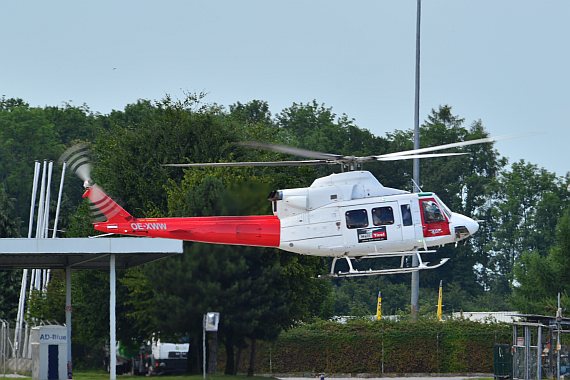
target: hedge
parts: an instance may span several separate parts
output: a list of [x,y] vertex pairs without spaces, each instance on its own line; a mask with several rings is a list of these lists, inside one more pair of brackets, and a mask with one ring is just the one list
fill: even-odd
[[[258,342],[256,356],[256,373],[328,373],[368,373],[372,374],[395,373],[493,373],[493,347],[495,343],[510,343],[512,339],[512,327],[506,324],[469,322],[465,320],[401,322],[383,321],[353,320],[345,324],[324,321],[298,326],[282,333],[275,342]],[[246,349],[241,355],[240,372],[247,369],[249,354]]]

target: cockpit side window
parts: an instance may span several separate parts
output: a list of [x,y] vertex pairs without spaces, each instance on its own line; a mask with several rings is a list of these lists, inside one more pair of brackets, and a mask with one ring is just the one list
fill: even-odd
[[425,223],[431,223],[444,222],[445,218],[440,208],[437,203],[433,200],[422,200],[422,210]]
[[345,213],[347,228],[351,229],[358,228],[362,228],[367,227],[369,223],[368,220],[368,215],[366,209],[360,209],[356,210],[350,210]]
[[451,220],[452,214],[450,210],[447,206],[438,196],[434,194],[434,197],[439,205],[441,206],[441,208],[449,220],[450,218]]

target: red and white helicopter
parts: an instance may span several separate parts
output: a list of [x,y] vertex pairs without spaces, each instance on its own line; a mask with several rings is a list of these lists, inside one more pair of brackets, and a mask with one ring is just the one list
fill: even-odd
[[[272,203],[273,215],[158,218],[137,218],[128,213],[91,180],[89,163],[84,146],[73,146],[61,157],[83,181],[86,189],[83,197],[89,199],[93,211],[103,214],[107,221],[94,223],[94,228],[102,233],[175,239],[205,243],[270,247],[300,254],[334,258],[329,275],[339,277],[405,273],[439,267],[446,262],[447,257],[434,266],[424,262],[420,254],[436,252],[432,248],[461,241],[477,232],[479,225],[474,219],[451,211],[434,192],[413,193],[383,186],[370,172],[355,169],[367,161],[387,161],[460,155],[466,153],[430,153],[441,150],[497,141],[493,137],[473,140],[375,156],[358,157],[324,153],[279,145],[258,143],[243,143],[242,145],[305,157],[311,159],[297,161],[243,162],[187,164],[170,164],[165,166],[186,167],[223,166],[272,166],[338,164],[350,170],[316,179],[309,187],[273,191],[268,198]],[[400,266],[395,268],[359,270],[354,268],[353,260],[401,256]],[[337,259],[345,259],[348,264],[348,271],[334,271]],[[420,266],[406,267],[404,257],[416,255]]]

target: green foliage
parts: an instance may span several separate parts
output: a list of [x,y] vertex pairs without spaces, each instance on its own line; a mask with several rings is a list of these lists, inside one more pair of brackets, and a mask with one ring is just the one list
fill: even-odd
[[[283,181],[289,182],[290,175],[267,176],[265,170],[241,169],[236,170],[218,169],[186,171],[162,168],[159,163],[233,160],[252,156],[256,151],[235,148],[232,142],[273,135],[277,128],[270,122],[267,104],[258,101],[232,106],[228,115],[216,106],[202,105],[200,95],[180,101],[168,98],[156,103],[141,101],[98,120],[101,132],[93,146],[97,163],[94,176],[111,194],[118,195],[124,206],[136,215],[235,215],[268,213],[270,204],[258,201]],[[318,259],[283,253],[276,254],[274,250],[240,247],[205,246],[200,244],[186,244],[184,257],[129,270],[120,282],[128,292],[127,301],[120,305],[124,313],[119,316],[120,338],[137,340],[156,332],[165,338],[190,337],[191,341],[198,341],[202,314],[210,309],[220,311],[223,316],[220,334],[226,345],[241,347],[247,339],[274,339],[282,328],[289,327],[295,320],[308,319],[315,315],[328,316],[332,313],[329,283],[312,279],[321,264]],[[81,235],[88,231],[88,210],[82,205],[69,225],[70,234]],[[95,343],[97,333],[88,327],[82,341]],[[98,303],[99,310],[105,310],[105,306]]]
[[450,320],[443,322],[421,319],[416,323],[355,319],[343,324],[322,321],[311,324],[298,326],[281,334],[277,341],[258,350],[258,362],[264,366],[259,370],[267,371],[269,351],[271,349],[272,368],[274,373],[387,373],[443,373],[492,372],[493,348],[494,343],[508,343],[512,339],[511,327],[505,324],[484,324],[460,320]]
[[21,271],[13,270],[0,270],[0,286],[2,290],[0,293],[0,319],[9,320],[15,320],[19,298],[21,275]]
[[123,201],[123,207],[132,211],[135,216],[157,214],[167,209],[164,185],[170,180],[180,180],[183,174],[182,170],[175,168],[168,170],[160,165],[165,163],[184,162],[219,161],[226,158],[233,133],[225,127],[218,109],[214,106],[195,108],[200,106],[200,98],[191,97],[183,101],[174,101],[168,98],[154,104],[148,101],[143,101],[127,106],[124,111],[113,111],[110,116],[101,118],[104,132],[100,133],[95,144],[96,157],[98,162],[94,176],[109,192]]
[[[53,107],[39,108],[33,108],[20,99],[7,99],[3,97],[0,100],[0,182],[10,198],[17,200],[16,212],[14,216],[27,221],[28,217],[34,168],[34,160],[57,160],[67,145],[78,139],[91,139],[94,135],[93,117],[86,107],[80,108],[69,106],[62,108]],[[64,198],[62,215],[66,216],[70,211],[68,207],[68,197],[78,197],[78,191],[72,187],[67,187]],[[54,171],[54,177],[51,183],[59,183],[59,176],[58,171]],[[27,235],[22,229],[20,235]]]
[[10,199],[3,186],[0,185],[0,237],[19,237],[19,219],[16,215],[14,204],[14,199]]
[[49,281],[47,292],[43,293],[36,290],[32,290],[32,295],[28,302],[30,306],[28,316],[36,320],[52,321],[62,324],[65,320],[65,273],[60,270],[52,270],[50,273],[50,283]]
[[[509,292],[514,280],[514,268],[521,255],[525,252],[531,252],[543,256],[547,255],[555,240],[556,223],[562,212],[568,205],[568,194],[565,183],[553,174],[532,164],[521,161],[513,164],[510,171],[503,171],[497,182],[495,192],[490,202],[490,219],[493,224],[493,239],[489,239],[486,248],[489,252],[488,261],[486,268],[489,283],[503,293]],[[534,260],[526,258],[522,263]]]
[[[168,337],[177,334],[189,335],[192,341],[199,341],[201,318],[205,312],[215,310],[221,313],[220,335],[224,341],[228,352],[232,352],[234,346],[244,346],[247,339],[274,340],[282,329],[291,326],[294,321],[307,319],[315,315],[325,316],[330,314],[325,305],[328,298],[328,284],[313,278],[318,260],[287,253],[278,253],[271,249],[219,246],[187,243],[184,256],[146,267],[144,272],[152,285],[155,298],[160,300],[160,308],[149,307],[157,312],[157,330]],[[189,170],[179,186],[172,183],[169,192],[170,213],[195,216],[255,213],[260,207],[258,199],[268,191],[262,179],[249,178],[248,182],[238,174],[199,175]],[[134,309],[138,310],[146,322],[147,303],[133,304]],[[233,358],[228,358],[230,364]]]
[[562,305],[570,305],[570,208],[568,208],[560,219],[556,229],[556,240],[547,256],[542,256],[537,252],[525,252],[515,266],[515,277],[519,284],[514,289],[513,302],[521,312],[536,313],[550,315],[555,315],[557,307],[557,294],[562,292]]
[[[74,271],[72,275],[73,322],[74,326],[73,333],[73,348],[74,368],[99,368],[104,358],[105,353],[104,348],[108,341],[109,311],[109,274],[101,271]],[[118,330],[120,331],[122,323],[118,318]]]
[[[25,234],[34,159],[56,160],[65,148],[78,141],[92,142],[95,161],[94,179],[136,216],[192,216],[270,214],[270,203],[263,201],[270,190],[307,186],[316,178],[340,169],[336,167],[266,168],[214,168],[185,170],[161,167],[162,163],[293,159],[281,154],[243,148],[235,142],[252,140],[293,145],[319,151],[351,155],[374,155],[412,149],[412,131],[394,131],[380,137],[360,128],[346,115],[337,115],[332,109],[316,101],[292,105],[273,116],[266,101],[258,100],[222,107],[204,102],[204,94],[189,94],[183,99],[141,100],[109,115],[92,114],[86,106],[32,108],[21,99],[0,98],[0,233],[5,237]],[[297,322],[338,315],[367,315],[375,313],[377,291],[382,291],[384,314],[407,314],[409,299],[409,275],[339,280],[316,280],[313,276],[328,271],[326,260],[259,248],[211,246],[187,243],[182,257],[132,269],[119,277],[118,316],[120,340],[137,342],[155,332],[166,338],[188,337],[197,342],[203,312],[214,309],[223,313],[220,337],[227,350],[228,373],[235,373],[235,354],[253,340],[271,340]],[[444,269],[421,274],[420,313],[434,316],[438,282],[443,279],[445,311],[502,309],[510,307],[510,292],[514,287],[513,304],[522,309],[551,311],[557,291],[569,294],[567,220],[560,218],[569,201],[567,181],[529,163],[517,162],[509,169],[491,143],[458,149],[468,155],[422,161],[422,187],[439,195],[451,209],[483,221],[478,235],[458,247],[443,247],[428,260],[452,257]],[[335,368],[334,363],[348,360],[337,353],[352,346],[364,360],[359,369],[378,367],[378,354],[364,348],[384,343],[386,368],[401,369],[406,349],[428,346],[417,354],[429,367],[452,371],[474,366],[469,360],[484,360],[464,349],[465,341],[474,353],[484,352],[487,343],[462,330],[445,330],[441,325],[427,326],[425,332],[398,331],[406,339],[396,343],[395,327],[385,323],[370,326],[354,322],[352,338],[336,335],[286,344],[305,344],[324,353],[316,368]],[[76,272],[73,277],[75,358],[82,358],[85,366],[100,362],[107,333],[108,304],[106,274],[98,272]],[[433,110],[421,128],[421,145],[426,146],[488,137],[481,120],[468,124],[447,105]],[[93,233],[87,202],[80,202],[81,183],[70,175],[63,198],[62,223],[67,236],[87,236]],[[371,171],[385,186],[411,189],[412,162],[368,163],[364,169]],[[39,318],[62,319],[62,274],[55,273],[46,295],[35,295],[32,312]],[[20,279],[15,272],[0,272],[2,315],[13,317]],[[320,338],[332,345],[334,352],[317,345]],[[196,353],[191,362],[200,362]],[[363,333],[371,328],[372,337]]]

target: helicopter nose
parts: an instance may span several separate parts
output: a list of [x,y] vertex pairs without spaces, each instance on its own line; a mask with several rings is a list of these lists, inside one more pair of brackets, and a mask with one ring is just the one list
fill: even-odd
[[479,228],[479,224],[474,220],[466,216],[460,214],[454,213],[452,219],[456,240],[461,240],[466,238],[476,233]]
[[479,229],[479,223],[476,221],[468,217],[465,217],[466,221],[466,227],[471,235],[475,234]]

